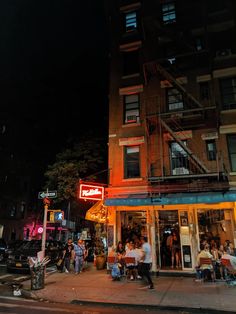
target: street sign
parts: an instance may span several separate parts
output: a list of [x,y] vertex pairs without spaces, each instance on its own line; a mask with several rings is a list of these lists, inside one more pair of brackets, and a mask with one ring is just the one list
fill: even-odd
[[56,198],[57,196],[57,191],[43,191],[38,193],[38,197],[39,199],[50,198]]

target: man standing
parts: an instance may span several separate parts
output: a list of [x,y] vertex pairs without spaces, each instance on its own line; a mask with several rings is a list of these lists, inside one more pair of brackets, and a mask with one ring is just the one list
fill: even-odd
[[142,263],[141,266],[141,271],[142,277],[146,277],[149,285],[148,288],[149,289],[154,289],[154,285],[151,278],[150,270],[152,262],[151,250],[151,246],[150,245],[147,241],[147,237],[143,236],[145,237],[141,237],[142,251],[143,255],[140,262]]
[[85,247],[82,239],[79,239],[77,244],[74,245],[75,264],[75,274],[78,274],[83,271],[82,270],[84,261]]
[[73,252],[74,248],[72,241],[72,239],[70,238],[68,238],[67,243],[64,248],[63,252],[63,256],[65,263],[65,272],[68,273],[69,273],[70,270],[71,260],[73,256]]

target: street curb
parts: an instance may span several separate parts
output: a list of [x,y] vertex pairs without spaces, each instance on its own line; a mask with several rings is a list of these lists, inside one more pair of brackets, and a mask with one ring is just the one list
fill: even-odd
[[[120,303],[110,302],[106,302],[86,300],[81,300],[75,299],[67,303],[74,304],[76,304],[85,305],[113,307],[134,308],[156,310],[160,310],[179,311],[186,312],[186,310],[192,313],[197,313],[201,312],[203,314],[236,314],[236,311],[231,311],[214,309],[210,308],[198,307],[178,306],[164,305],[160,305],[140,304]],[[64,302],[56,302],[49,299],[45,299],[37,297],[32,291],[22,289],[22,297],[35,300],[48,302],[53,303],[66,303]]]
[[156,310],[162,310],[181,311],[186,312],[186,310],[192,313],[197,313],[201,312],[203,314],[208,314],[212,313],[217,314],[235,314],[236,312],[236,311],[219,310],[215,309],[199,307],[193,308],[194,307],[181,306],[161,305],[140,304],[119,303],[109,302],[90,301],[80,300],[73,300],[69,303],[74,304],[98,306],[117,307],[125,307],[145,309]]

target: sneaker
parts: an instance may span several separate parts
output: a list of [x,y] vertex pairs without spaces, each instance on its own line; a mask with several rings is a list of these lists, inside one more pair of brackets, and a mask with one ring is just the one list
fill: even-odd
[[150,289],[151,289],[151,290],[155,288],[153,287],[155,286],[151,285],[147,288]]
[[139,287],[138,289],[143,290],[143,289],[147,289],[151,286],[141,286],[143,287]]
[[130,280],[134,280],[134,278],[132,274],[130,277]]
[[142,277],[138,275],[137,274],[137,279],[142,279]]
[[70,272],[66,269],[65,268],[65,273],[69,273]]

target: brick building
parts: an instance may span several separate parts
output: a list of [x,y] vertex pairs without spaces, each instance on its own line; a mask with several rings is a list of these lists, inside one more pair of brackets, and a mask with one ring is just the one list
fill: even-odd
[[106,6],[110,32],[110,80],[109,103],[109,183],[106,193],[105,204],[108,208],[109,218],[109,246],[137,234],[146,234],[152,246],[153,262],[153,272],[159,268],[167,270],[177,266],[166,253],[168,235],[175,230],[179,234],[181,264],[180,271],[190,271],[194,269],[200,242],[204,239],[220,244],[229,239],[236,244],[236,60],[236,50],[235,5],[234,1],[154,0],[145,1],[119,0],[106,2]]

